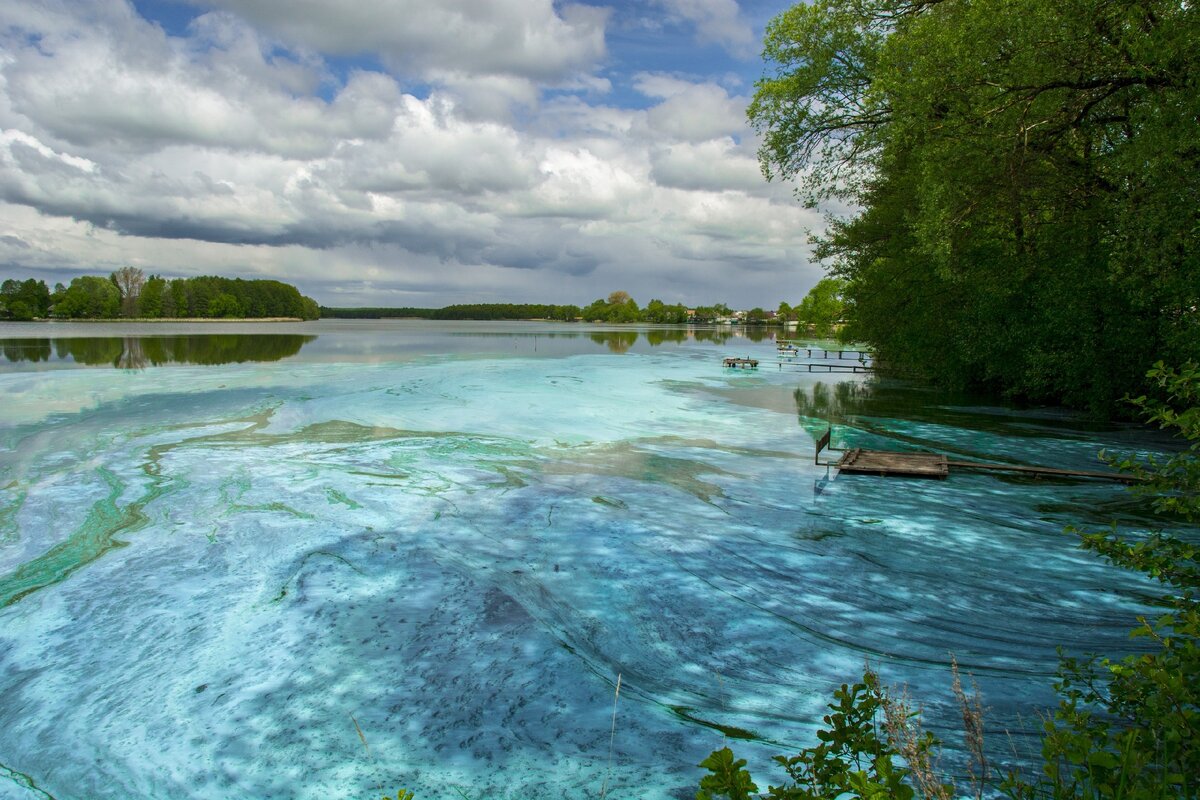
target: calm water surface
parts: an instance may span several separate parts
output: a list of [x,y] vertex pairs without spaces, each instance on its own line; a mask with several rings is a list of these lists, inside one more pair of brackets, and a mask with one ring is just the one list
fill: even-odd
[[[328,321],[277,325],[0,325],[0,798],[367,798],[408,786],[420,797],[595,798],[606,780],[610,798],[692,798],[702,757],[733,740],[764,785],[779,779],[766,765],[770,754],[810,744],[833,687],[860,674],[865,660],[924,700],[931,727],[956,745],[947,663],[952,652],[983,690],[996,757],[1027,759],[1039,710],[1049,704],[1059,643],[1076,652],[1128,650],[1125,633],[1156,589],[1076,548],[1064,525],[1152,524],[1117,484],[960,473],[940,482],[837,476],[813,463],[813,440],[832,419],[835,443],[939,450],[973,458],[1095,470],[1098,448],[1142,453],[1165,445],[1127,427],[1088,428],[1065,414],[972,405],[910,386],[767,367],[750,373],[722,370],[719,359],[733,354],[775,360],[774,342],[714,332],[537,324]],[[622,677],[610,758],[613,692]]]

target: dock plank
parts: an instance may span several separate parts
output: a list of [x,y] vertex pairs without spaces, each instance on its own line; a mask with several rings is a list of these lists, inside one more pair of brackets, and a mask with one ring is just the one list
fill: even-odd
[[945,455],[933,453],[878,451],[855,448],[846,452],[835,465],[839,472],[881,475],[944,478],[949,474],[949,464]]

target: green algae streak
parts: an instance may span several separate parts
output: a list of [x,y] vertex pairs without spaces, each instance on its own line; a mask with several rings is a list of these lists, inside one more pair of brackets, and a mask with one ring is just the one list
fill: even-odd
[[[33,592],[58,583],[110,551],[128,545],[117,536],[139,530],[150,521],[143,508],[171,490],[178,489],[187,482],[162,475],[162,456],[180,447],[268,447],[297,443],[343,445],[389,441],[418,443],[429,452],[477,453],[483,466],[499,474],[503,480],[486,488],[504,490],[526,486],[522,468],[552,474],[594,474],[618,476],[641,482],[662,483],[692,495],[708,504],[724,496],[719,486],[702,479],[705,474],[723,474],[723,470],[702,462],[664,455],[625,443],[585,446],[572,453],[573,458],[541,460],[528,445],[503,438],[448,432],[419,432],[333,420],[282,433],[270,433],[265,430],[275,411],[271,407],[232,422],[248,423],[243,428],[191,437],[150,448],[143,469],[152,482],[143,497],[121,508],[116,502],[126,488],[113,473],[100,468],[96,472],[110,487],[107,497],[95,504],[82,524],[64,541],[0,579],[0,609],[11,605]],[[237,502],[249,487],[247,476],[234,476],[221,489],[230,513],[284,513],[300,519],[313,519],[312,515],[279,502],[252,505]],[[24,498],[22,492],[0,508],[0,539],[16,533],[16,514]],[[362,506],[339,490],[329,488],[326,499],[353,509]],[[616,508],[625,507],[621,500],[599,497],[595,502]],[[518,459],[515,465],[492,463],[499,455]],[[393,479],[407,477],[400,472],[386,475]],[[437,494],[437,487],[423,487],[427,491]],[[706,441],[696,441],[696,445],[712,445]]]
[[127,545],[115,537],[122,532],[133,532],[145,526],[149,520],[142,510],[144,506],[159,496],[163,490],[156,482],[142,498],[121,508],[116,502],[125,488],[115,475],[101,467],[96,472],[109,487],[109,495],[95,503],[82,524],[64,541],[37,557],[17,568],[14,572],[0,580],[0,608],[9,606],[32,592],[64,580],[79,568],[97,559],[110,550]]
[[352,509],[360,509],[362,505],[350,498],[344,493],[336,489],[328,488],[326,492],[327,497],[331,504],[338,503],[346,506]]

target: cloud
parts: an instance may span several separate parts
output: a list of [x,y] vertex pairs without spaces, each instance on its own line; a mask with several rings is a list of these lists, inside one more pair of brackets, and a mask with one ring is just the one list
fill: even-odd
[[[603,77],[574,72],[587,58],[540,72],[487,66],[465,41],[457,61],[450,50],[431,57],[416,86],[394,73],[333,65],[319,40],[283,45],[285,30],[255,16],[274,13],[263,4],[230,2],[196,17],[182,35],[170,35],[119,0],[88,2],[9,0],[0,11],[0,272],[103,273],[128,263],[168,275],[233,274],[291,279],[316,298],[351,303],[441,304],[481,299],[585,302],[616,289],[682,301],[774,302],[784,275],[812,275],[805,229],[820,226],[820,215],[795,205],[786,188],[759,180],[741,98],[714,82],[658,72],[637,73],[633,86],[654,103],[648,108],[621,107]],[[523,13],[561,33],[592,18],[586,10],[531,4]],[[461,3],[407,11],[437,19],[468,7]],[[301,4],[294,25],[314,23],[314,4]],[[572,93],[545,91],[550,74]],[[384,5],[384,18],[403,5]]]
[[201,5],[226,9],[293,44],[336,55],[374,54],[396,69],[421,71],[428,69],[478,75],[503,75],[553,82],[567,79],[575,73],[590,70],[605,54],[606,9],[568,3],[556,9],[551,0],[382,0],[370,3],[328,0],[292,0],[283,4],[274,0],[196,0]]
[[661,103],[649,109],[646,114],[646,122],[656,136],[677,140],[698,142],[746,131],[747,127],[745,115],[746,99],[731,97],[724,88],[713,83],[694,83],[669,75],[642,73],[635,76],[634,88],[647,97],[663,99]]
[[694,144],[680,143],[657,149],[652,154],[651,177],[661,186],[690,190],[724,191],[731,190],[753,192],[763,189],[763,180],[757,160],[741,152],[731,138],[723,138]]
[[425,190],[474,197],[481,193],[511,191],[532,186],[538,178],[537,158],[533,147],[510,126],[494,122],[466,119],[459,116],[457,104],[442,95],[423,101],[407,95],[397,106],[390,135],[382,141],[344,143],[321,168],[323,174],[350,189],[365,192],[388,194]]
[[50,18],[38,37],[5,41],[9,57],[4,69],[6,96],[12,111],[56,140],[76,146],[140,153],[179,143],[306,156],[326,153],[339,138],[380,138],[390,131],[393,107],[402,94],[392,78],[376,73],[354,73],[330,102],[310,93],[321,81],[317,68],[283,56],[270,55],[270,46],[244,24],[227,15],[202,17],[193,24],[193,38],[174,40],[146,21],[113,14],[66,19]]
[[749,25],[741,16],[736,0],[656,0],[656,4],[666,10],[671,16],[694,25],[698,41],[719,44],[738,56],[751,56],[755,43],[755,36]]

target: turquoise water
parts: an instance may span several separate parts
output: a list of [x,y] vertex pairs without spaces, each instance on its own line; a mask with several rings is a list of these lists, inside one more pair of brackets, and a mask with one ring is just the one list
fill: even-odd
[[1151,524],[1117,484],[960,473],[943,482],[840,476],[813,464],[813,441],[832,417],[835,443],[936,449],[977,458],[1096,470],[1098,448],[1137,452],[1164,446],[1132,428],[1089,429],[1065,414],[987,407],[861,376],[811,375],[765,365],[754,373],[721,369],[728,354],[774,360],[775,345],[725,333],[607,329],[542,323],[326,322],[271,326],[0,325],[0,798],[370,798],[403,786],[426,798],[586,798],[692,798],[704,755],[732,741],[766,785],[770,754],[809,744],[833,687],[860,674],[864,660],[923,700],[930,726],[956,746],[948,662],[951,652],[983,690],[995,757],[1020,762],[1036,750],[1037,710],[1049,705],[1058,644],[1073,652],[1128,650],[1125,633],[1155,588],[1077,549],[1064,525]]

